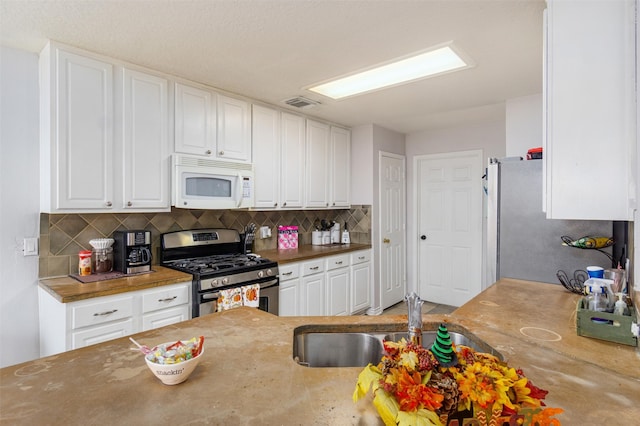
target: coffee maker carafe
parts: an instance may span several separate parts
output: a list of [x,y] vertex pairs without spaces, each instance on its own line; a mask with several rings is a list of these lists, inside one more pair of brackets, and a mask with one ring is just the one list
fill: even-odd
[[113,235],[114,242],[114,269],[127,274],[131,274],[147,272],[151,271],[151,263],[152,259],[151,250],[151,235],[149,231],[137,231],[115,231]]

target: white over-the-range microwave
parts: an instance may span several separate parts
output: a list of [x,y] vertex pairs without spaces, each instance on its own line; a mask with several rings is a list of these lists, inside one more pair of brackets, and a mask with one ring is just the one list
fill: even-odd
[[178,208],[201,209],[222,209],[249,208],[254,206],[254,194],[253,190],[254,180],[253,168],[251,164],[221,161],[200,157],[181,154],[172,154],[172,205]]

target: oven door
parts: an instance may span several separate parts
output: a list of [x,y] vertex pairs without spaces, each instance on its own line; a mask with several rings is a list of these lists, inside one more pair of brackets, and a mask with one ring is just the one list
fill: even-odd
[[[260,283],[259,309],[271,313],[275,315],[279,315],[279,279],[276,277]],[[218,312],[218,299],[220,295],[219,289],[198,293],[197,308],[193,310],[193,317],[202,316],[208,314]],[[250,282],[242,285],[250,285],[255,283]]]

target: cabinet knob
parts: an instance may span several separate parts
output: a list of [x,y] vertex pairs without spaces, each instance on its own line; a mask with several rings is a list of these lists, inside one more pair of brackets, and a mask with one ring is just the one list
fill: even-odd
[[337,205],[335,204],[337,203],[333,202],[333,206]]
[[390,243],[390,239],[386,238],[384,238],[383,241],[383,243],[387,244]]
[[108,201],[105,203],[107,207],[111,207],[112,206],[112,202],[110,201]]
[[224,151],[219,151],[219,155],[222,156],[224,155]]
[[278,205],[277,201],[275,204],[274,202],[274,207],[277,207]]
[[127,204],[128,207],[131,207],[132,206],[132,202],[130,201],[128,201]]
[[283,204],[283,207],[286,207],[287,203],[285,201]]
[[426,235],[421,235],[420,238],[422,240],[426,240],[427,239]]
[[330,206],[329,205],[329,203],[326,203],[326,207]]
[[212,151],[211,150],[207,150],[206,152],[205,150],[205,154],[210,155],[212,154]]

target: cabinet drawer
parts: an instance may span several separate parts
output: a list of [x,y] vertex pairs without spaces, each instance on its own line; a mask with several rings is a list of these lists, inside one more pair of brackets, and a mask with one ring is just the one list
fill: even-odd
[[133,319],[129,317],[129,319],[106,325],[94,327],[81,331],[72,333],[71,343],[72,345],[70,349],[75,349],[115,339],[133,334],[135,332],[133,324]]
[[348,253],[343,255],[333,256],[326,258],[326,270],[328,271],[349,266],[350,258]]
[[176,306],[189,303],[189,285],[186,284],[178,287],[160,288],[144,294],[142,298],[142,312],[145,313]]
[[360,263],[369,262],[371,259],[371,251],[369,250],[365,250],[363,251],[359,251],[351,254],[351,265],[359,264]]
[[145,331],[181,322],[189,320],[189,305],[183,305],[144,315],[142,319],[142,331]]
[[302,264],[302,275],[305,276],[311,275],[319,273],[324,272],[325,268],[325,261],[321,259],[321,260],[312,261],[306,262]]
[[300,277],[300,268],[298,264],[291,264],[287,265],[279,266],[279,277],[281,282],[294,279]]
[[108,322],[131,317],[133,312],[133,296],[124,296],[106,301],[83,303],[72,308],[72,315],[71,328],[75,329],[87,326],[102,324]]

